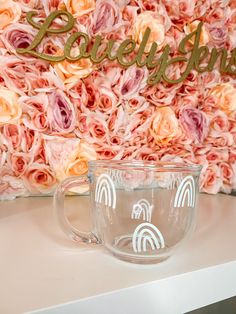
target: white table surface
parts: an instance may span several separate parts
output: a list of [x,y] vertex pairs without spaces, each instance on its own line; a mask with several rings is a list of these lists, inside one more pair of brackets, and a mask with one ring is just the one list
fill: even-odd
[[[124,314],[173,314],[183,313],[236,295],[236,197],[223,195],[211,196],[201,194],[199,204],[198,224],[195,232],[183,250],[165,262],[156,265],[146,266],[135,265],[120,261],[111,256],[100,246],[95,245],[91,246],[85,245],[80,246],[66,238],[59,228],[53,216],[52,201],[51,197],[19,199],[7,202],[0,202],[0,314],[22,313],[35,311],[39,313]],[[71,209],[67,212],[71,220],[84,228],[88,228],[88,197],[69,197],[65,205]]]

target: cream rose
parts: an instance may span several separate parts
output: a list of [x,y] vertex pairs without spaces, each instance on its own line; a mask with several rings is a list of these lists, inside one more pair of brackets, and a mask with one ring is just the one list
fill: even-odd
[[21,107],[18,103],[18,96],[16,93],[5,88],[0,88],[0,125],[3,125],[7,123],[13,123],[17,121],[20,117],[22,113]]
[[[203,24],[202,26],[200,38],[200,42],[199,40],[200,46],[202,46],[206,45],[209,41],[210,39],[209,34],[205,26]],[[197,28],[200,22],[199,20],[196,20],[194,21],[186,26],[185,26],[184,30],[187,35],[195,31]],[[194,44],[195,36],[188,41],[192,44]]]
[[210,94],[214,96],[217,100],[217,103],[218,107],[228,115],[229,115],[234,111],[236,111],[236,88],[234,88],[234,86],[228,83],[223,83],[225,84],[220,84],[216,86],[211,90]]
[[148,40],[147,44],[145,48],[145,52],[149,52],[150,49],[153,42],[156,42],[159,50],[163,47],[165,39],[165,30],[163,18],[157,13],[149,12],[151,11],[147,11],[138,15],[138,16],[134,24],[133,35],[133,39],[139,44],[140,44],[143,38],[145,32],[148,26],[151,30],[151,33]]
[[0,0],[0,30],[4,29],[5,27],[11,23],[17,22],[19,19],[21,15],[21,9],[20,5],[16,2],[9,0]]
[[181,135],[181,130],[179,126],[178,121],[173,110],[169,107],[162,107],[157,109],[154,115],[153,119],[151,123],[150,130],[151,135],[154,137],[156,144],[160,143],[165,144]]
[[[66,60],[65,60],[61,62],[55,63],[54,68],[59,77],[64,81],[64,83],[67,87],[69,89],[75,85],[81,77],[82,78],[86,77],[94,70],[92,62],[88,59],[83,58],[79,60],[74,62],[70,62]],[[79,53],[79,48],[75,48],[73,52],[73,55],[78,55]],[[60,51],[59,54],[60,56]]]
[[95,9],[95,0],[65,0],[64,3],[66,7],[66,9],[76,17],[83,16],[81,15],[87,14]]

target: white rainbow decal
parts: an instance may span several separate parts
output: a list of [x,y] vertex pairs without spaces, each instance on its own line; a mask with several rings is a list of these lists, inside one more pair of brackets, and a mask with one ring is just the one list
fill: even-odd
[[184,207],[187,201],[187,206],[190,207],[194,207],[195,203],[195,184],[194,180],[192,176],[186,176],[182,181],[178,187],[175,197],[174,203],[174,207]]
[[139,225],[138,225],[133,234],[132,240],[132,244],[134,252],[138,253],[147,251],[147,246],[149,243],[149,248],[150,246],[152,250],[157,250],[165,247],[164,239],[161,233],[158,229],[157,227],[150,223],[143,223]]
[[151,222],[152,211],[153,209],[153,205],[149,205],[151,204],[145,199],[142,199],[137,202],[137,203],[133,205],[133,209],[131,214],[131,218],[134,219],[140,219],[140,218],[142,214],[142,219],[146,221]]
[[103,174],[99,176],[99,177],[96,184],[95,195],[95,201],[99,203],[105,202],[104,203],[105,205],[113,208],[114,210],[116,207],[116,192],[114,184],[112,180],[109,175],[105,174]]

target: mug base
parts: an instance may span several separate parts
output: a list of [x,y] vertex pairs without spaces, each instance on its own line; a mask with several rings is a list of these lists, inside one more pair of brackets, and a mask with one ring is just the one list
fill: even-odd
[[144,257],[136,256],[138,257],[133,256],[129,256],[116,253],[113,251],[112,250],[112,255],[122,261],[131,263],[135,264],[139,264],[146,265],[157,264],[166,261],[171,256],[157,257],[156,256],[152,258],[153,257]]

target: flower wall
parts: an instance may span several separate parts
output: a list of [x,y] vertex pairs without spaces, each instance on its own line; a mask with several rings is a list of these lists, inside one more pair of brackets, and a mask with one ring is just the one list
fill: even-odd
[[[0,0],[0,195],[0,199],[11,199],[17,196],[22,196],[52,193],[59,182],[69,176],[86,174],[89,160],[102,159],[128,159],[174,161],[180,161],[204,165],[200,181],[201,191],[209,193],[225,192],[229,193],[236,188],[236,80],[235,76],[219,74],[219,65],[210,73],[198,73],[193,70],[184,82],[173,85],[162,82],[152,86],[146,84],[149,72],[145,67],[138,68],[134,65],[126,69],[117,63],[106,60],[99,64],[93,64],[88,58],[71,63],[67,60],[57,63],[52,63],[28,56],[17,55],[16,48],[25,48],[30,44],[38,31],[26,22],[26,13],[34,9],[39,13],[34,19],[40,24],[53,10],[67,10],[77,19],[73,31],[80,31],[88,34],[91,38],[98,34],[105,40],[116,39],[117,45],[128,38],[134,39],[138,46],[147,27],[151,28],[152,32],[146,47],[148,52],[154,40],[158,46],[157,57],[161,54],[164,46],[169,44],[171,48],[171,57],[178,55],[178,45],[185,36],[197,28],[200,21],[204,22],[200,40],[200,44],[232,51],[236,46],[236,2],[227,0],[90,0]],[[47,54],[60,55],[70,34],[50,35],[43,39],[38,50]],[[185,69],[186,64],[176,63],[167,69],[167,75],[171,78],[178,78]],[[54,23],[58,27],[64,23],[59,17]]]

